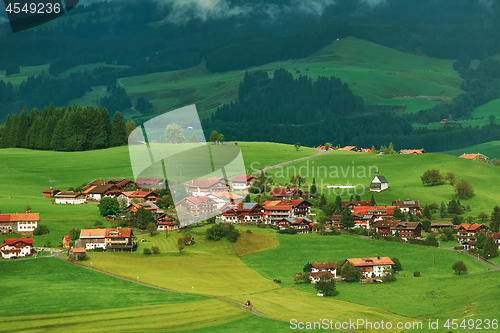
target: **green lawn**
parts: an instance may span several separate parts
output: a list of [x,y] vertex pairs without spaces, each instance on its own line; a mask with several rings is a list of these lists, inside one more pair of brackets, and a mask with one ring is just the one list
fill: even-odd
[[443,151],[442,153],[451,155],[455,156],[459,156],[465,153],[480,153],[490,158],[491,159],[495,158],[500,160],[500,141],[492,141],[480,144],[467,147],[467,148],[453,150],[447,151]]
[[[242,257],[243,262],[260,273],[266,278],[281,278],[283,287],[294,289],[314,296],[315,292],[313,285],[294,284],[293,275],[297,272],[301,272],[304,265],[309,262],[336,261],[348,258],[375,256],[399,257],[404,270],[399,274],[396,282],[388,284],[361,285],[357,283],[337,283],[338,294],[331,302],[340,300],[380,308],[398,315],[421,319],[431,318],[460,318],[472,315],[476,318],[494,318],[496,311],[495,304],[500,292],[493,287],[500,276],[500,272],[488,272],[488,266],[467,255],[448,250],[421,246],[364,239],[351,236],[322,236],[315,234],[301,234],[297,235],[278,235],[279,246],[271,250],[252,254]],[[468,273],[459,276],[450,268],[456,260],[463,260],[468,268]],[[423,275],[419,278],[413,277],[413,272],[417,270]],[[260,299],[257,294],[253,299]]]
[[[401,106],[405,112],[414,112],[432,107],[440,100],[448,100],[460,94],[460,77],[452,67],[452,60],[438,59],[406,53],[352,37],[348,37],[329,45],[307,58],[275,62],[248,69],[253,70],[261,69],[271,74],[275,69],[282,68],[289,70],[294,76],[307,75],[315,79],[319,76],[335,76],[341,78],[355,93],[366,99],[366,104],[393,105]],[[239,84],[244,76],[244,70],[230,71],[222,73],[210,73],[203,64],[196,67],[172,72],[162,72],[139,76],[122,78],[121,82],[133,100],[143,96],[152,102],[158,113],[196,103],[200,117],[206,118],[219,106],[236,98]],[[87,96],[82,99],[73,101],[76,103],[88,101]]]
[[[8,77],[0,79],[0,81],[4,81],[6,83],[11,82],[14,87],[18,86],[30,76],[37,76],[43,73],[48,74],[50,64],[43,64],[45,65],[31,66],[22,66],[20,69],[20,73],[9,75]],[[5,75],[5,70],[0,70],[0,76]]]
[[[355,194],[353,190],[338,190],[328,189],[327,185],[353,185],[361,196],[362,200],[370,200],[372,192],[378,205],[389,205],[395,200],[403,200],[407,198],[419,200],[421,205],[435,203],[439,205],[443,200],[446,204],[451,200],[457,198],[453,187],[447,183],[439,186],[424,186],[420,178],[427,169],[438,169],[444,174],[449,171],[454,172],[457,179],[465,179],[470,182],[475,191],[475,195],[470,199],[461,201],[462,204],[471,206],[471,212],[467,212],[463,216],[476,216],[482,211],[490,213],[498,203],[498,193],[500,189],[500,169],[496,166],[474,161],[459,158],[445,154],[429,153],[421,155],[376,155],[368,153],[359,153],[339,151],[334,151],[327,154],[302,161],[292,163],[284,167],[272,170],[268,172],[276,183],[285,183],[289,181],[290,175],[299,172],[306,177],[309,186],[314,176],[318,188],[322,188],[325,194],[330,200],[335,200],[336,194],[341,194],[343,200],[347,200],[351,194]],[[370,184],[377,170],[389,180],[389,189],[377,193],[365,190]]]

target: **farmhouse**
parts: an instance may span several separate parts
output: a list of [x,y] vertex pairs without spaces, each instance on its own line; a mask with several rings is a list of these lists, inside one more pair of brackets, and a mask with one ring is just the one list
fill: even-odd
[[342,201],[341,204],[342,211],[347,205],[353,214],[354,211],[354,207],[357,206],[371,206],[371,201]]
[[361,268],[366,278],[382,277],[385,269],[391,268],[394,263],[389,257],[369,257],[367,258],[355,258],[347,259],[353,266]]
[[371,149],[367,149],[363,148],[362,151],[362,152],[369,153],[373,153]]
[[371,229],[372,227],[375,223],[377,219],[376,215],[370,214],[354,214],[354,224],[355,222],[354,228],[362,228],[366,230]]
[[0,214],[0,232],[3,234],[8,234],[13,232],[17,233],[26,234],[33,234],[33,231],[37,228],[39,220],[39,213],[30,213],[30,211],[26,211],[26,213],[18,214],[20,213],[12,214]]
[[312,229],[313,223],[314,222],[309,219],[304,217],[289,218],[284,218],[276,222],[276,225],[280,228],[278,229],[283,230],[291,227],[297,230],[297,233],[310,233]]
[[129,205],[134,198],[136,201],[145,202],[151,202],[156,203],[159,199],[157,195],[152,192],[148,191],[136,190],[138,191],[131,191],[121,192],[118,197],[118,200],[123,200]]
[[177,207],[182,206],[180,207],[185,207],[190,211],[192,215],[197,216],[212,214],[216,211],[216,202],[207,196],[191,196],[183,199],[178,203]]
[[98,201],[105,197],[114,197],[118,196],[121,192],[121,189],[114,184],[112,183],[107,183],[109,184],[99,185],[92,185],[84,190],[83,193],[88,199]]
[[47,197],[48,198],[52,197],[56,194],[60,192],[61,191],[57,189],[53,189],[49,188],[51,189],[45,189],[42,191],[43,197]]
[[256,203],[238,203],[236,204],[226,204],[221,208],[222,214],[218,217],[221,221],[225,222],[242,223],[256,223],[260,220],[263,221],[264,211],[263,207]]
[[302,196],[303,192],[298,188],[294,187],[287,187],[285,188],[275,188],[271,191],[269,195],[272,196],[276,197],[280,199],[289,199],[294,196]]
[[241,196],[228,191],[217,191],[219,192],[215,192],[208,194],[208,197],[215,201],[216,203],[217,209],[220,210],[225,204],[239,202],[243,201],[244,198]]
[[235,190],[245,190],[249,188],[250,188],[252,182],[256,179],[254,176],[250,175],[239,175],[231,179],[232,189]]
[[87,250],[94,250],[98,248],[105,249],[106,247],[106,242],[105,237],[106,233],[106,229],[81,229],[80,236],[79,247],[83,247]]
[[265,223],[275,224],[276,222],[285,218],[303,217],[311,214],[310,207],[313,205],[305,200],[298,199],[296,200],[287,200],[265,201],[263,206],[264,210]]
[[402,149],[397,153],[400,154],[408,154],[417,155],[426,153],[427,152],[423,149]]
[[79,193],[71,191],[64,191],[58,193],[54,195],[56,204],[82,204],[86,202],[86,196],[81,193]]
[[219,177],[212,177],[205,180],[201,179],[196,179],[192,180],[186,184],[188,191],[192,193],[193,196],[206,196],[211,193],[215,192],[226,191],[228,190],[228,182],[226,179]]
[[334,278],[336,278],[336,272],[337,266],[335,262],[326,262],[322,263],[311,263],[310,266],[311,266],[310,281],[311,283],[315,283],[319,281],[319,280],[322,275],[329,274]]
[[461,223],[453,229],[457,230],[457,241],[467,250],[474,247],[477,236],[481,231],[487,232],[488,227],[482,224]]
[[388,188],[388,181],[385,177],[381,175],[377,172],[375,177],[372,181],[370,185],[370,191],[375,192],[380,192]]
[[4,244],[0,246],[0,250],[3,258],[7,259],[11,258],[15,258],[27,256],[31,256],[34,242],[33,238],[21,237],[22,238],[6,239],[4,240]]
[[105,236],[106,250],[109,251],[114,251],[114,252],[118,251],[122,252],[123,251],[132,251],[134,247],[133,240],[135,237],[133,233],[131,228],[109,228],[105,230]]
[[376,228],[376,232],[384,236],[390,235],[398,233],[401,238],[414,238],[421,237],[422,226],[421,226],[420,222],[413,222],[394,220],[380,220],[375,223],[374,226]]
[[463,158],[471,160],[481,161],[485,161],[489,158],[488,157],[484,155],[479,153],[473,154],[467,154],[465,153],[461,155],[460,154],[459,158]]
[[330,217],[330,221],[325,222],[325,227],[331,228],[329,227],[334,227],[338,229],[342,229],[342,226],[340,222],[341,220],[342,215],[333,215]]
[[411,212],[412,214],[416,214],[416,213],[420,208],[418,200],[412,200],[406,199],[408,200],[402,200],[394,201],[393,200],[392,205],[400,209],[401,211],[406,213]]
[[337,150],[348,151],[361,152],[362,150],[362,149],[356,146],[346,146],[342,148],[340,148]]
[[353,214],[358,215],[376,215],[376,220],[382,220],[384,216],[385,217],[392,217],[394,212],[395,206],[357,206],[353,207]]

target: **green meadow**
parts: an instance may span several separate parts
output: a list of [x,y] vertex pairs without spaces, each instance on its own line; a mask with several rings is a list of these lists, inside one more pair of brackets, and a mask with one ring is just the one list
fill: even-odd
[[[37,76],[43,73],[48,74],[49,64],[42,64],[44,65],[30,66],[24,66],[20,67],[20,73],[14,74],[0,80],[6,83],[11,83],[15,87],[19,86],[23,81],[26,81],[29,76]],[[5,75],[5,70],[0,70],[0,76]]]
[[291,174],[298,173],[306,177],[309,184],[314,177],[317,185],[330,200],[334,200],[338,193],[346,201],[351,194],[355,194],[354,190],[328,189],[328,185],[349,185],[356,186],[357,193],[361,195],[362,200],[370,200],[372,193],[367,190],[377,170],[389,180],[389,189],[373,194],[378,205],[390,205],[394,200],[417,199],[421,204],[448,202],[457,197],[452,186],[447,183],[442,185],[430,186],[423,185],[420,178],[427,169],[439,169],[443,175],[447,172],[453,172],[458,180],[464,179],[470,182],[476,194],[470,199],[460,201],[464,205],[470,205],[471,211],[464,214],[475,216],[484,211],[489,214],[498,203],[498,193],[500,189],[500,173],[498,167],[493,165],[459,158],[445,154],[431,153],[420,155],[376,155],[369,153],[360,153],[340,151],[331,151],[326,154],[303,161],[294,162],[283,167],[274,169],[268,172],[276,183],[288,183]]
[[[439,101],[446,101],[460,94],[460,76],[452,69],[452,61],[405,53],[357,38],[347,37],[331,44],[306,58],[275,62],[251,68],[247,70],[263,70],[271,74],[275,69],[282,68],[290,71],[294,76],[307,75],[316,80],[318,76],[335,76],[341,78],[357,94],[364,98],[367,104],[388,105],[398,105],[406,112],[413,112],[432,107]],[[138,76],[122,78],[121,82],[133,100],[143,96],[152,102],[157,113],[161,113],[192,104],[197,104],[199,114],[203,118],[209,117],[212,111],[219,106],[236,98],[239,84],[243,78],[245,71],[241,70],[221,73],[211,73],[202,65],[184,70],[168,72],[161,72]],[[78,104],[89,100],[86,96],[79,100],[73,100]]]
[[489,142],[480,144],[467,147],[467,148],[453,150],[447,151],[443,151],[442,153],[451,155],[455,156],[459,156],[465,153],[480,153],[486,156],[490,159],[497,158],[495,159],[500,159],[500,141],[491,141]]

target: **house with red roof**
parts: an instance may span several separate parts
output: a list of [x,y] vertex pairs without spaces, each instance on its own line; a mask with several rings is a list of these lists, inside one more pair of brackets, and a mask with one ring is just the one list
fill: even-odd
[[279,230],[283,230],[289,228],[293,228],[297,230],[297,233],[309,233],[311,232],[314,225],[313,221],[305,217],[298,217],[292,218],[288,217],[280,220],[276,222],[277,227],[278,225]]
[[366,230],[371,229],[376,222],[377,220],[377,216],[373,214],[353,214],[354,222],[354,228],[362,228]]
[[148,191],[137,190],[135,191],[131,191],[121,192],[118,196],[118,200],[124,200],[129,206],[131,202],[133,201],[131,200],[142,202],[149,202],[156,203],[159,199],[159,198],[154,192]]
[[371,201],[342,201],[341,204],[342,211],[347,205],[353,214],[354,211],[354,207],[357,206],[362,206],[366,207],[367,206],[371,206]]
[[342,148],[340,148],[337,150],[348,151],[361,152],[362,150],[362,149],[356,146],[346,146]]
[[31,213],[30,211],[26,211],[26,213],[4,214],[0,214],[0,233],[5,234],[13,233],[29,234],[33,234],[33,231],[37,228],[39,220],[39,213]]
[[62,191],[54,195],[56,205],[57,204],[84,204],[86,201],[86,196],[83,194],[78,192],[68,191]]
[[105,197],[116,197],[121,194],[121,189],[115,184],[110,180],[107,184],[99,185],[91,185],[85,189],[84,189],[83,193],[88,200],[92,200],[99,201]]
[[69,248],[70,246],[71,239],[70,238],[68,235],[65,235],[62,240],[62,244],[64,248]]
[[74,260],[76,261],[85,260],[86,256],[86,249],[81,247],[74,247],[72,248],[71,248],[68,254],[69,261],[70,260]]
[[232,190],[245,190],[249,188],[250,188],[251,184],[256,178],[255,176],[251,175],[238,175],[230,180],[231,182],[231,186]]
[[379,257],[355,258],[350,258],[345,261],[351,263],[354,267],[358,267],[362,269],[365,278],[373,278],[382,277],[386,269],[389,269],[395,263],[388,257],[383,257],[377,256]]
[[467,154],[465,153],[461,155],[460,154],[459,158],[463,158],[471,160],[481,161],[485,161],[489,158],[488,157],[484,155],[479,153],[473,154]]
[[2,254],[2,258],[6,259],[13,258],[23,257],[32,255],[33,244],[34,242],[33,238],[23,237],[19,238],[5,239],[4,244],[0,246],[0,251]]
[[481,231],[487,232],[488,227],[482,224],[468,223],[462,223],[453,229],[457,230],[457,240],[460,244],[464,246],[464,249],[468,250],[470,248],[474,248],[477,236]]
[[272,196],[276,197],[280,199],[285,199],[290,198],[294,196],[299,196],[299,197],[303,195],[303,193],[301,189],[296,187],[288,187],[284,188],[273,188],[269,195]]
[[185,198],[178,202],[177,207],[183,207],[187,209],[192,215],[196,216],[200,216],[212,214],[216,211],[216,202],[207,196],[191,196]]
[[394,212],[395,206],[354,206],[352,212],[353,214],[358,215],[375,215],[376,217],[376,221],[381,220],[385,217],[392,217]]
[[363,148],[360,150],[365,153],[373,153],[371,149],[367,149]]
[[343,228],[340,222],[341,220],[342,215],[333,215],[330,217],[330,221],[325,222],[325,227],[329,228],[334,227],[338,229],[342,229]]
[[311,214],[311,208],[312,204],[307,201],[302,199],[290,200],[282,199],[284,200],[265,201],[263,206],[264,210],[264,222],[267,224],[274,224],[278,221],[284,218],[288,218],[303,217],[307,216]]
[[131,180],[125,179],[121,179],[123,180],[115,180],[116,182],[116,186],[122,190],[131,189],[137,190],[139,188],[136,183]]
[[422,225],[418,222],[414,222],[395,220],[380,220],[375,222],[374,227],[376,232],[384,236],[393,235],[397,233],[400,237],[404,239],[413,238],[421,238]]
[[192,193],[193,196],[206,196],[211,193],[215,192],[226,191],[228,190],[228,180],[220,177],[212,177],[207,179],[194,179],[190,181],[186,184],[188,191]]
[[337,276],[336,272],[337,266],[335,262],[318,262],[316,263],[310,263],[311,268],[310,277],[310,281],[311,283],[315,283],[319,281],[320,277],[326,274],[328,274],[334,278],[338,277]]
[[264,211],[263,207],[256,203],[245,203],[241,202],[236,204],[232,204],[228,203],[221,207],[222,214],[217,218],[223,222],[242,223],[256,223],[264,220]]
[[416,214],[418,210],[420,210],[419,200],[412,200],[406,199],[408,200],[400,200],[394,201],[392,202],[392,206],[394,206],[400,209],[401,211],[406,213],[411,212],[412,214]]
[[324,146],[317,146],[316,149],[322,150],[326,150],[326,147]]
[[413,155],[417,155],[426,153],[427,152],[423,149],[402,149],[397,153],[400,154]]
[[51,198],[52,197],[56,194],[60,192],[61,191],[57,189],[53,189],[49,188],[50,189],[44,189],[42,192],[43,197]]
[[147,178],[141,177],[143,178],[138,178],[135,183],[139,188],[152,189],[160,189],[165,188],[165,183],[163,179],[164,178]]
[[131,228],[107,228],[105,232],[105,245],[107,251],[120,252],[126,251],[130,252],[133,251],[134,246],[133,241],[136,238],[133,233]]

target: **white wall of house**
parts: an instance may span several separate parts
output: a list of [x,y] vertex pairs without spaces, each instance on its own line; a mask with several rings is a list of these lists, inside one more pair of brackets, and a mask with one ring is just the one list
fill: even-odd
[[55,202],[57,203],[55,204],[81,204],[85,203],[85,198],[78,199],[70,198],[56,198]]
[[245,183],[247,182],[232,182],[232,189],[235,190],[245,190],[250,188],[250,186]]
[[37,229],[37,222],[35,221],[28,221],[26,222],[17,222],[17,231],[20,232],[33,232],[36,227]]
[[22,247],[20,252],[6,252],[4,253],[3,251],[6,251],[16,249],[16,247],[14,246],[7,246],[9,245],[2,247],[2,253],[2,257],[8,259],[8,258],[17,257],[23,257],[31,254],[31,246],[28,246]]
[[102,241],[100,238],[99,242],[95,243],[87,243],[86,246],[86,250],[93,250],[97,248],[100,248],[105,249],[105,244],[106,246],[105,240],[103,237]]

